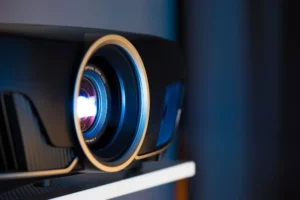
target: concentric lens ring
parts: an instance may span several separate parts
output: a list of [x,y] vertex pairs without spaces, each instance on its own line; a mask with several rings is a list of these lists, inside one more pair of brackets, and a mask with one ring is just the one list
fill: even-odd
[[[108,172],[114,172],[119,171],[127,167],[135,158],[142,145],[148,125],[150,104],[150,97],[149,90],[148,81],[144,65],[140,56],[135,48],[128,40],[121,36],[115,35],[107,35],[97,40],[89,49],[82,60],[76,81],[75,85],[74,98],[74,120],[77,137],[84,153],[88,159],[94,166],[100,170]],[[126,158],[123,162],[116,166],[110,166],[98,160],[87,145],[82,134],[82,131],[80,127],[80,123],[77,116],[77,104],[76,100],[79,94],[80,84],[81,79],[82,79],[85,67],[95,52],[105,45],[115,45],[121,48],[128,56],[132,62],[138,84],[139,94],[139,118],[134,139],[130,147],[130,151],[126,151]]]
[[99,94],[91,80],[85,76],[82,79],[80,86],[80,93],[77,99],[77,110],[78,116],[80,119],[80,123],[81,129],[85,134],[92,126],[96,118],[98,109],[101,113],[101,108],[98,107],[98,102]]
[[94,143],[100,138],[106,127],[109,116],[110,106],[110,93],[106,78],[102,72],[95,66],[88,64],[85,68],[82,79],[80,84],[80,88],[79,95],[77,98],[77,115],[80,121],[80,125],[85,139],[85,142],[89,144]]

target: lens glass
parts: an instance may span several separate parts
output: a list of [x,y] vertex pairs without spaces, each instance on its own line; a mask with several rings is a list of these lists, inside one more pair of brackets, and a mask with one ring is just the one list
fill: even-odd
[[85,77],[83,77],[80,86],[80,91],[79,95],[77,99],[77,115],[80,120],[80,124],[82,132],[86,133],[84,132],[91,128],[96,118],[98,108],[97,95],[99,94],[97,94],[95,86],[89,78]]

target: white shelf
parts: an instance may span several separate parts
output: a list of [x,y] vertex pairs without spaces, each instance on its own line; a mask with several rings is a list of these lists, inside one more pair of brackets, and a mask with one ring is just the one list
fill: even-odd
[[53,178],[50,180],[19,180],[17,186],[15,181],[5,182],[5,188],[2,184],[0,195],[0,199],[12,200],[19,199],[44,199],[63,200],[86,199],[90,200],[109,199],[118,197],[132,193],[144,190],[191,177],[195,175],[195,163],[191,161],[182,162],[174,161],[160,161],[158,162],[145,162],[138,168],[133,169],[116,173],[98,173],[76,174]]
[[128,194],[140,191],[151,188],[183,179],[189,178],[195,175],[195,163],[191,161],[189,162],[184,162],[164,165],[168,167],[158,166],[156,168],[154,163],[149,167],[140,174],[136,176],[122,180],[115,181],[107,184],[101,185],[80,191],[65,195],[54,198],[52,200],[67,200],[86,199],[93,200],[105,199],[109,199],[119,197]]

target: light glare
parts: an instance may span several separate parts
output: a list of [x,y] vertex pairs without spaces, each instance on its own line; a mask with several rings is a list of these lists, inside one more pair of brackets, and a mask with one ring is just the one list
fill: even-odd
[[77,99],[77,116],[80,118],[95,116],[96,116],[97,112],[96,99],[97,98],[93,97],[88,98],[83,96],[79,96]]

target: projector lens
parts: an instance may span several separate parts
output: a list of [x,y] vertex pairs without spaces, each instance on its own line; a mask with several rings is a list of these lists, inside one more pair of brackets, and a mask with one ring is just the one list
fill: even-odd
[[148,81],[145,69],[142,61],[136,49],[126,38],[116,35],[107,35],[95,41],[86,53],[80,65],[80,69],[76,80],[74,96],[75,103],[73,107],[75,111],[74,115],[76,132],[82,150],[89,161],[85,167],[93,169],[95,167],[103,171],[110,172],[115,172],[126,168],[134,160],[142,145],[146,133],[149,117],[150,101]]
[[102,135],[106,128],[107,124],[110,114],[110,91],[107,82],[106,78],[101,70],[97,67],[93,65],[87,65],[84,73],[80,83],[80,87],[79,94],[77,98],[76,108],[77,110],[77,116],[80,123],[80,127],[84,137],[85,141],[89,144],[95,143]]
[[97,94],[96,89],[92,82],[86,77],[83,77],[82,81],[81,82],[80,91],[79,95],[77,99],[77,113],[78,117],[80,120],[80,126],[83,132],[87,131],[93,124],[95,120],[97,113],[98,107]]

